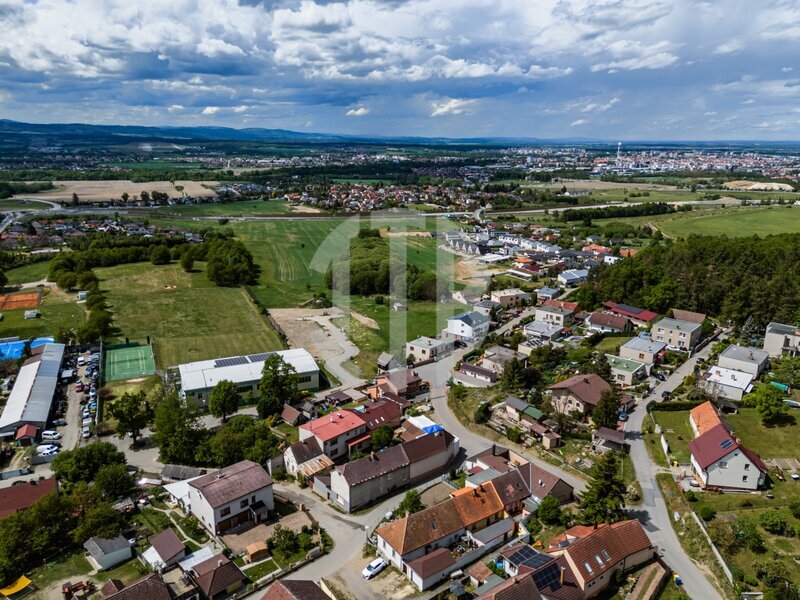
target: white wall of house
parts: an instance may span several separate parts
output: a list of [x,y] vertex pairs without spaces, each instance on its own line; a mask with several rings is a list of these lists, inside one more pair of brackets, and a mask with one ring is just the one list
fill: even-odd
[[133,555],[131,547],[124,547],[119,550],[104,555],[97,561],[103,570],[106,570],[114,567],[117,565],[130,559]]
[[239,514],[249,511],[250,506],[262,500],[269,510],[274,510],[273,486],[271,484],[259,490],[218,507],[212,507],[201,492],[194,487],[190,487],[190,506],[192,514],[199,520],[204,527],[212,533],[216,533],[219,523]]
[[760,375],[766,363],[759,363],[756,361],[741,360],[725,356],[720,356],[718,360],[718,365],[721,367],[744,372],[753,375],[754,379]]
[[379,477],[374,478],[354,486],[350,486],[344,477],[336,470],[331,471],[331,501],[335,503],[348,512],[367,505],[380,498],[409,483],[409,468],[406,466]]
[[706,486],[754,490],[758,488],[761,477],[761,473],[748,457],[741,450],[737,449],[722,459],[706,468],[707,475]]
[[655,362],[656,357],[655,353],[638,350],[631,348],[626,348],[624,345],[619,348],[619,356],[622,358],[642,362],[651,365]]

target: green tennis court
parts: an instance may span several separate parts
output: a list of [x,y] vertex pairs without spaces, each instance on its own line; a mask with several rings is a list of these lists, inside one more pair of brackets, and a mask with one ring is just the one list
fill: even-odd
[[116,381],[149,376],[155,374],[155,363],[152,348],[148,345],[106,350],[104,359],[105,381]]

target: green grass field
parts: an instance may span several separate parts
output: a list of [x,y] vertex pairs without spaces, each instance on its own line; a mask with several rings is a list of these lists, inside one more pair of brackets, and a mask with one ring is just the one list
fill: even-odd
[[0,213],[11,211],[24,210],[45,209],[50,207],[50,204],[38,201],[32,198],[27,199],[6,199],[0,200]]
[[47,277],[50,266],[50,261],[43,261],[26,265],[5,271],[5,274],[8,280],[8,285],[16,285],[43,280]]
[[153,353],[151,347],[147,345],[106,350],[104,359],[105,367],[105,381],[118,381],[150,376],[156,373]]
[[[687,445],[694,439],[693,431],[689,422],[689,411],[657,411],[652,413],[657,422],[662,428],[662,432],[669,444],[671,457],[682,463],[689,463],[690,459],[690,453]],[[653,448],[653,452],[663,454],[660,447]]]
[[[203,272],[184,273],[177,264],[157,267],[149,263],[137,263],[94,270],[101,281],[101,288],[107,291],[116,325],[121,329],[121,337],[143,340],[149,335],[153,340],[157,364],[163,368],[190,361],[280,349],[282,345],[277,335],[251,303],[244,290],[239,288],[218,288],[207,280]],[[196,267],[202,270],[205,266],[199,262]]]
[[43,303],[37,309],[41,315],[35,319],[24,319],[25,309],[2,310],[3,319],[0,323],[0,331],[3,337],[12,336],[18,336],[22,338],[35,337],[48,334],[53,335],[61,329],[77,329],[85,321],[85,313],[81,305],[77,304],[74,295],[68,295],[56,289],[50,289],[46,291]]
[[800,456],[800,411],[791,408],[786,420],[783,424],[771,426],[764,426],[756,409],[750,408],[743,408],[737,414],[727,416],[737,435],[745,446],[759,454],[763,458],[783,458]]

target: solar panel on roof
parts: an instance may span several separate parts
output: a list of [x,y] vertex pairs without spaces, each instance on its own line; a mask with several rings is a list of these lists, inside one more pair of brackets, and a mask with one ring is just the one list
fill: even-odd
[[271,353],[267,352],[269,353],[261,353],[249,355],[247,358],[252,363],[265,361],[266,359]]
[[246,357],[238,356],[240,357],[233,357],[215,360],[215,367],[221,367],[235,366],[249,363]]
[[641,309],[624,304],[618,304],[616,305],[617,309],[626,310],[624,311],[630,312],[634,314],[639,314],[644,311]]
[[537,589],[541,590],[545,588],[550,588],[552,592],[560,587],[560,569],[557,563],[554,562],[553,564],[546,566],[540,570],[533,573],[533,579]]
[[720,444],[721,449],[726,449],[733,445],[733,444],[732,440],[728,438],[729,439],[724,439]]

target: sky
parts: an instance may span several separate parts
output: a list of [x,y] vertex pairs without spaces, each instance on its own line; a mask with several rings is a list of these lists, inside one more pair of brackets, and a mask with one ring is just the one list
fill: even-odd
[[0,118],[34,122],[79,122],[104,124],[189,125],[279,128],[310,132],[399,136],[586,138],[612,140],[800,140],[800,0],[299,0],[260,2],[247,0],[0,0]]

